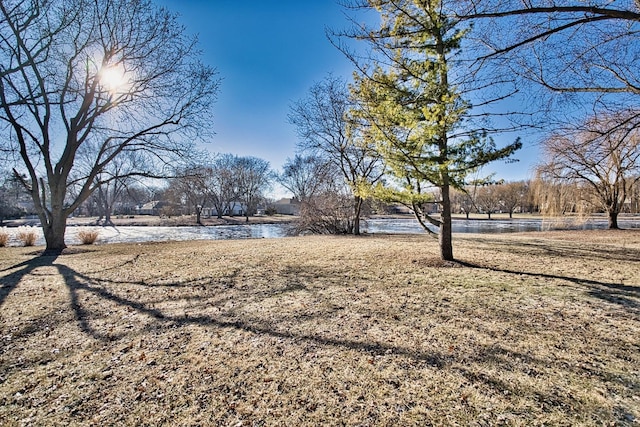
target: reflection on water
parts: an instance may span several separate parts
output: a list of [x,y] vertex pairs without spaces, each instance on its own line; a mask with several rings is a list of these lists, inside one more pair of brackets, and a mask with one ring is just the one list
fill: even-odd
[[[470,219],[454,220],[452,224],[453,233],[481,233],[485,234],[504,233],[514,233],[528,231],[571,230],[584,230],[605,229],[609,226],[605,218],[575,219],[550,219],[552,220],[532,218],[533,219],[512,219],[476,220]],[[382,233],[415,234],[424,232],[417,220],[407,218],[405,219],[373,219],[367,220],[365,229],[366,233]],[[618,219],[619,228],[640,228],[640,219]],[[430,227],[433,231],[437,231],[436,227]]]
[[[481,233],[485,234],[542,231],[561,229],[606,229],[608,224],[606,219],[590,219],[548,220],[544,219],[484,220],[454,220],[452,224],[452,232],[457,233]],[[419,223],[414,219],[369,219],[365,229],[369,233],[386,233],[415,234],[424,232]],[[640,219],[619,219],[620,228],[640,228]],[[437,231],[437,227],[430,227],[433,231]]]
[[[97,227],[68,227],[66,238],[68,244],[75,245],[81,243],[77,236],[79,230],[94,229],[99,231],[98,243],[133,243],[155,241],[218,240],[264,238],[281,238],[288,235],[289,224],[247,224],[239,225],[199,227],[195,226],[179,227],[147,226]],[[573,220],[565,221],[534,219],[501,220],[453,220],[453,233],[505,233],[562,229],[607,229],[607,219],[592,219],[580,221]],[[397,219],[370,219],[365,222],[362,231],[368,233],[417,234],[425,233],[415,219]],[[620,228],[640,228],[640,218],[619,219]],[[21,245],[16,237],[18,228],[4,228],[11,238],[10,246]],[[41,227],[32,227],[38,236],[37,245],[45,245]]]
[[[542,221],[513,221],[493,220],[489,221],[485,220],[454,220],[452,224],[452,231],[455,233],[503,233],[533,231],[539,231],[543,229]],[[367,221],[366,231],[370,233],[387,233],[416,234],[424,232],[420,224],[415,219],[373,219]],[[430,225],[430,229],[437,233],[437,228]]]
[[197,226],[175,227],[105,227],[100,229],[100,242],[119,243],[151,241],[172,241],[195,240],[220,240],[266,238],[281,238],[287,236],[287,224],[248,224],[246,225],[212,226],[207,227]]
[[[287,235],[287,224],[249,224],[247,225],[213,226],[206,227],[198,226],[170,227],[164,226],[131,226],[109,227],[94,226],[68,227],[66,235],[67,244],[75,245],[80,244],[80,240],[77,236],[80,230],[96,230],[100,233],[96,243],[133,243],[161,241],[208,240],[219,240],[265,238],[281,238]],[[15,228],[6,228],[5,230],[10,236],[10,245],[15,246],[21,245],[16,236],[19,230]],[[40,227],[30,227],[38,236],[35,245],[45,245],[44,236]]]

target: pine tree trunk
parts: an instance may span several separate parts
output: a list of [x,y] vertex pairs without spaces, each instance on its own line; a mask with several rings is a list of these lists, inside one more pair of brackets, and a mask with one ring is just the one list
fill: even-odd
[[451,205],[448,180],[448,176],[445,176],[444,183],[441,188],[442,196],[442,208],[441,217],[442,223],[440,228],[439,241],[442,260],[454,261],[452,245],[452,228]]

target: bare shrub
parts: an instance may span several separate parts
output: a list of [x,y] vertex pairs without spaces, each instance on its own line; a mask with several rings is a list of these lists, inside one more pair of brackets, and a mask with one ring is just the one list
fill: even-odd
[[300,217],[295,225],[294,234],[352,234],[355,221],[351,197],[337,192],[327,191],[318,196],[301,203]]
[[100,233],[96,230],[82,230],[78,232],[78,237],[83,245],[89,245],[94,244],[97,239]]
[[34,246],[37,239],[37,235],[35,231],[30,228],[21,228],[18,232],[17,237],[23,244],[25,246]]
[[4,231],[0,231],[0,247],[5,247],[8,245],[9,239],[9,235],[8,233]]

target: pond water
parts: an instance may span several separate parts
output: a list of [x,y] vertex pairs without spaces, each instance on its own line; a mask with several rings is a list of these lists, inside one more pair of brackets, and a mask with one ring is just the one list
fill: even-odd
[[[609,226],[606,218],[598,218],[580,219],[576,218],[562,219],[539,219],[527,219],[465,220],[454,220],[452,224],[452,232],[457,233],[477,233],[488,234],[554,230],[555,229],[605,229]],[[370,233],[385,233],[416,234],[425,232],[415,219],[371,219],[367,221],[366,231]],[[640,228],[640,217],[631,219],[619,219],[619,227],[624,228]],[[430,228],[436,232],[435,227]]]
[[[82,230],[98,230],[99,234],[97,243],[134,243],[158,241],[208,240],[250,239],[255,238],[281,238],[287,236],[287,224],[247,224],[249,225],[210,226],[206,227],[198,226],[182,226],[178,227],[160,226],[123,226],[113,227],[91,226],[68,226],[66,234],[66,243],[72,245],[81,244],[77,233]],[[37,234],[36,245],[44,245],[45,242],[41,227],[30,227],[6,228],[2,229],[10,235],[10,246],[21,246],[16,236],[21,230],[30,229]]]
[[[205,240],[218,240],[264,238],[280,238],[288,236],[288,224],[255,224],[201,227],[194,226],[178,227],[150,226],[91,227],[68,227],[66,238],[68,244],[74,245],[80,243],[77,235],[80,230],[95,229],[99,231],[98,243],[134,243],[154,241]],[[453,233],[506,233],[532,231],[543,231],[555,229],[604,229],[608,226],[606,219],[555,221],[536,219],[527,219],[501,220],[453,220]],[[367,233],[420,234],[425,233],[415,219],[394,219],[370,219],[366,221],[362,231]],[[640,218],[622,219],[618,222],[622,228],[640,228]],[[10,245],[15,246],[21,245],[16,236],[21,228],[4,228],[11,238]],[[39,236],[35,245],[44,245],[44,238],[40,227],[30,227]]]

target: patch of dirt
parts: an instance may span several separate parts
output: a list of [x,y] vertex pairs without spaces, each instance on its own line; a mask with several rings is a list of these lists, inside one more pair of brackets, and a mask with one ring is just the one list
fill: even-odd
[[440,258],[436,257],[430,257],[432,258],[417,259],[413,259],[412,262],[417,265],[421,267],[434,268],[460,268],[466,266],[457,261],[445,261]]

